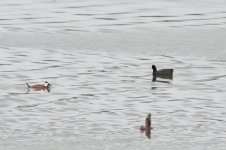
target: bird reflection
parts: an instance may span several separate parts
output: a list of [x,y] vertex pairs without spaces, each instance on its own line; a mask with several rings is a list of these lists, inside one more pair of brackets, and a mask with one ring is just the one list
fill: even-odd
[[[154,76],[153,74],[152,82],[159,82],[166,83],[170,83],[170,81],[157,80],[157,77],[157,76]],[[171,77],[167,76],[169,77],[166,76],[165,78],[163,77],[158,77],[159,78],[163,79],[168,79],[172,80],[173,79],[172,75]]]
[[151,126],[151,113],[149,113],[146,118],[145,121],[145,125],[141,125],[140,128],[141,133],[144,133],[145,132],[146,137],[150,139],[151,139],[151,131],[153,128]]
[[33,89],[28,88],[26,93],[30,93],[32,91],[43,91],[43,92],[47,91],[49,93],[51,90],[51,88],[49,87],[44,89],[40,88],[31,88]]

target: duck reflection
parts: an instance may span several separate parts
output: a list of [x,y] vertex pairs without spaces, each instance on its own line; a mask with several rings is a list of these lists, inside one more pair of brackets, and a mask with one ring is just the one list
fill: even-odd
[[32,91],[41,91],[50,93],[51,89],[50,88],[42,89],[30,89],[28,88],[26,93],[30,93]]
[[[166,83],[170,83],[170,81],[158,80],[157,79],[157,76],[154,76],[153,74],[152,82],[159,82]],[[158,78],[164,79],[168,79],[172,80],[174,78],[170,77],[172,78],[168,78],[158,77]]]
[[141,125],[140,128],[141,133],[144,133],[145,132],[146,137],[150,139],[151,139],[151,131],[153,128],[151,126],[151,113],[149,113],[146,118],[145,121],[145,125]]

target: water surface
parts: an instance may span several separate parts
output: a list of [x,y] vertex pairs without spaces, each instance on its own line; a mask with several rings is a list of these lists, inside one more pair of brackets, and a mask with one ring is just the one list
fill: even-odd
[[[150,147],[161,149],[181,149],[182,147],[186,149],[220,149],[225,147],[225,100],[225,84],[226,76],[225,72],[226,66],[225,61],[210,61],[205,59],[177,56],[155,55],[133,55],[129,53],[104,52],[81,50],[32,49],[20,48],[5,49],[1,48],[1,77],[2,81],[1,86],[1,131],[1,148],[6,149],[65,149],[69,148],[88,149],[99,149],[100,147],[106,149],[150,149]],[[152,77],[151,64],[156,64],[161,68],[171,67],[175,69],[173,80],[167,80],[158,78],[156,82],[152,82]],[[139,126],[144,123],[147,112],[152,112],[152,122],[154,129],[151,134],[152,139],[147,139],[144,134],[139,133]],[[50,92],[44,91],[28,91],[25,82],[31,83],[49,81],[53,86]]]
[[12,0],[5,0],[0,2],[1,11],[0,24],[2,30],[18,31],[47,32],[57,31],[60,32],[66,32],[81,31],[86,32],[90,31],[111,32],[133,29],[144,29],[168,27],[171,28],[195,28],[199,27],[208,28],[216,27],[225,28],[226,22],[226,11],[225,7],[226,3],[224,0],[217,0],[213,1],[207,0],[198,1],[192,0],[175,1],[169,0],[123,0],[77,0],[20,0],[16,1]]
[[[165,150],[189,150],[193,149],[222,150],[226,147],[225,91],[226,81],[226,45],[225,41],[226,37],[225,25],[226,19],[225,1],[221,0],[213,1],[206,0],[200,1],[143,0],[137,1],[119,0],[115,1],[111,0],[104,1],[100,0],[28,0],[2,0],[0,4],[0,59],[0,76],[1,80],[0,91],[0,150],[26,150],[35,149],[39,150],[96,149],[106,149],[113,150],[117,149],[146,150],[152,149]],[[172,80],[158,78],[153,83],[151,66],[154,63],[159,69],[168,68],[174,68],[174,76]],[[139,128],[144,122],[147,113],[152,113],[152,124],[151,139],[140,133]],[[49,81],[53,85],[50,91],[43,90],[39,91],[28,90],[26,83],[32,84],[41,83]]]

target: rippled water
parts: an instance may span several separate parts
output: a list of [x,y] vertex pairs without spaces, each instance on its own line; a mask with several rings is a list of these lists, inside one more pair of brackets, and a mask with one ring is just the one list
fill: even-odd
[[[0,76],[1,80],[0,89],[0,149],[5,150],[36,150],[98,149],[106,149],[113,150],[117,149],[146,150],[152,149],[163,150],[189,150],[193,149],[222,150],[226,148],[226,111],[225,107],[226,87],[226,32],[225,28],[226,20],[225,0],[218,0],[213,2],[209,0],[198,1],[144,0],[119,0],[115,1],[111,0],[104,1],[100,0],[17,0],[1,0],[0,5]],[[160,69],[167,68],[174,68],[174,76],[172,80],[158,78],[154,83],[152,78],[152,63]],[[148,113],[152,113],[152,122],[151,139],[147,138],[139,129]],[[49,81],[52,85],[51,90],[28,90],[26,83],[32,84],[41,83]]]
[[226,11],[225,7],[226,3],[224,0],[217,0],[213,1],[207,0],[198,1],[194,0],[179,1],[171,0],[115,0],[62,0],[4,0],[0,2],[1,10],[0,25],[3,30],[8,30],[19,31],[23,30],[28,31],[43,31],[47,32],[56,31],[66,32],[73,31],[99,31],[108,32],[120,30],[124,30],[138,28],[143,28],[143,29],[159,27],[175,27],[179,28],[184,27],[226,27]]
[[[83,50],[71,50],[37,49],[32,51],[24,48],[17,48],[15,49],[1,49],[1,103],[0,146],[12,149],[66,149],[70,148],[87,149],[137,149],[149,149],[152,147],[156,149],[224,149],[226,136],[225,103],[226,65],[225,61],[209,61],[204,59],[184,57],[159,55],[135,55],[128,53],[103,52]],[[151,64],[155,64],[162,68],[171,67],[175,69],[173,80],[157,79],[157,82],[152,82],[152,77]],[[152,122],[154,129],[151,134],[152,140],[146,139],[145,135],[139,133],[139,125],[143,124],[145,116],[149,111],[153,115]],[[50,82],[53,86],[50,92],[44,91],[28,91],[25,82],[34,83],[47,81],[46,80]]]

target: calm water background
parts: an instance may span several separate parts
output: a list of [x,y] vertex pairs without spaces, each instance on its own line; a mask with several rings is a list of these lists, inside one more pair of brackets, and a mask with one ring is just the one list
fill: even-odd
[[[0,76],[1,80],[0,89],[0,149],[4,150],[57,149],[61,150],[72,149],[106,149],[113,150],[117,149],[146,150],[152,149],[161,150],[197,150],[223,150],[226,146],[226,100],[226,60],[226,29],[226,2],[219,0],[213,2],[208,0],[198,1],[190,0],[186,1],[128,0],[107,1],[97,0],[63,0],[59,1],[55,0],[1,0],[0,5]],[[157,82],[152,82],[151,64],[155,64],[160,68],[171,68],[175,69],[173,80],[157,79]],[[148,112],[152,113],[152,124],[154,128],[151,133],[151,139],[147,139],[145,135],[139,132],[139,126],[143,123]],[[48,81],[53,85],[50,92],[46,91],[28,91],[25,82],[32,84],[44,82]]]

